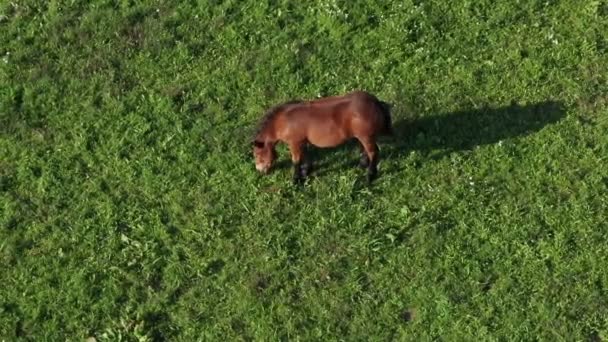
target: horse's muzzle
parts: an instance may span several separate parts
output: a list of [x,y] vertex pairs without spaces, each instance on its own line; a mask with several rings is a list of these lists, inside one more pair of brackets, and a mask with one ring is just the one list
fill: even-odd
[[270,169],[270,167],[267,167],[256,165],[256,170],[261,173],[261,174],[266,175],[269,173]]

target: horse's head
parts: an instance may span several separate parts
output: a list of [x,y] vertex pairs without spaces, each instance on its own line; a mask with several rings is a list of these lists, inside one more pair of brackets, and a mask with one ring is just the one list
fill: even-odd
[[254,154],[256,170],[264,174],[268,173],[272,167],[277,156],[274,143],[266,142],[255,140],[253,143],[253,154]]

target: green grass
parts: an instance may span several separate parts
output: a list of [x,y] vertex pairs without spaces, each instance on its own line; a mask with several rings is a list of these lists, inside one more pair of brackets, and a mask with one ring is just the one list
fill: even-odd
[[[449,1],[202,1],[105,1],[5,1],[0,4],[0,340],[179,340],[362,340],[461,341],[486,340],[607,341],[608,335],[608,4],[607,0]],[[379,180],[371,187],[364,185],[365,172],[356,168],[357,150],[354,145],[314,153],[318,172],[302,189],[292,185],[288,149],[279,148],[282,165],[267,177],[256,175],[248,139],[266,108],[285,100],[339,94],[363,88],[394,104],[395,139],[382,139]]]

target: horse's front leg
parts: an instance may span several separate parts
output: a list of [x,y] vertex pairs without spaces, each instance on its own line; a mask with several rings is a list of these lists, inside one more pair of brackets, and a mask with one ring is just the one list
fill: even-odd
[[293,167],[293,182],[297,184],[302,182],[306,176],[306,175],[303,169],[303,142],[293,142],[288,144],[289,149],[291,154]]
[[302,153],[302,160],[300,170],[301,168],[301,173],[304,178],[308,177],[312,171],[313,165],[312,166],[312,161],[310,155],[310,145],[306,143],[303,144]]

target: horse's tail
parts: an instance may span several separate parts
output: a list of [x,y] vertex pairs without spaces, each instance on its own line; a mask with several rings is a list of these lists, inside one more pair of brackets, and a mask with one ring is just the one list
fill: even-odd
[[382,113],[384,121],[383,133],[387,135],[393,135],[394,133],[393,129],[392,124],[391,112],[392,104],[378,100],[378,103]]

